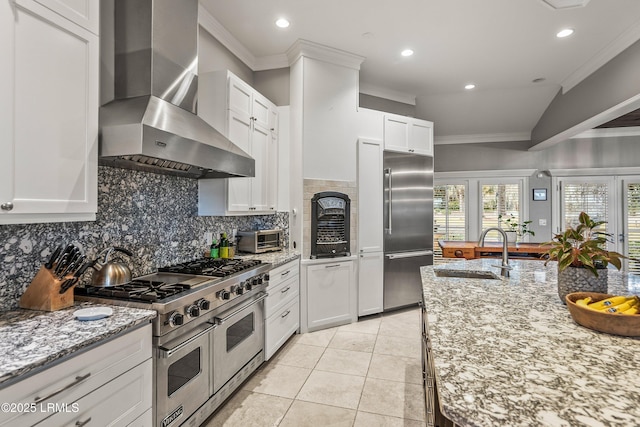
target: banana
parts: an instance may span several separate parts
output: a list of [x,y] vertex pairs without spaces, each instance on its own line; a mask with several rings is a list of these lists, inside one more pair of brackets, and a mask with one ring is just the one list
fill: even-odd
[[633,303],[631,302],[633,301],[627,301],[623,303],[618,305],[607,308],[601,311],[603,311],[609,313],[618,313],[623,312],[631,308]]
[[576,303],[578,305],[587,307],[587,305],[591,302],[592,298],[590,297],[585,297],[587,298],[577,300]]
[[636,315],[634,314],[638,313],[638,309],[636,306],[632,306],[632,307],[624,311],[619,313],[619,314],[626,315]]
[[614,296],[594,303],[588,304],[588,308],[596,309],[597,310],[602,310],[614,306],[621,304],[627,301],[627,297],[621,296]]

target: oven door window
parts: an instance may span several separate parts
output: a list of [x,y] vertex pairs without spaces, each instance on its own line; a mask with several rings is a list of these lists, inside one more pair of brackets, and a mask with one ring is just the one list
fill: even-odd
[[201,371],[201,349],[197,348],[170,365],[168,369],[168,396],[170,396],[194,378],[198,376]]
[[254,313],[252,312],[235,323],[226,330],[226,350],[229,352],[244,340],[252,335],[255,329],[254,320]]

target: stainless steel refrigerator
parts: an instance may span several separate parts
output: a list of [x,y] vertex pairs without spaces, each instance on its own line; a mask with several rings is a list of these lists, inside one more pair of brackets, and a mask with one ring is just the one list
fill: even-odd
[[384,179],[384,288],[383,310],[386,311],[418,303],[421,299],[422,289],[419,266],[433,265],[433,157],[404,153],[385,151],[383,159]]

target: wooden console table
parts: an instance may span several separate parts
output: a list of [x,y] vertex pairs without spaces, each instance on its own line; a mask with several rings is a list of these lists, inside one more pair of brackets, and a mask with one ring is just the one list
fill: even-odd
[[[502,242],[485,242],[485,247],[479,247],[477,241],[451,241],[439,240],[438,243],[441,249],[444,258],[462,258],[466,259],[489,258],[496,258],[501,256],[503,247]],[[508,244],[509,259],[544,259],[540,256],[549,249],[548,245],[543,245],[539,243],[521,243]]]

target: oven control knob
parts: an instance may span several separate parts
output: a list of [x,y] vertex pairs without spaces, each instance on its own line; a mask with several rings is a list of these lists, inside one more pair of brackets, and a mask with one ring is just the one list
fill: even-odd
[[188,306],[185,311],[188,316],[192,318],[197,317],[200,315],[200,309],[197,305],[193,304],[189,306]]
[[219,299],[226,300],[230,299],[230,292],[226,290],[222,290],[218,292],[217,295]]
[[237,295],[242,295],[244,293],[244,289],[241,283],[240,285],[238,285],[235,291]]
[[209,310],[210,308],[210,301],[203,299],[202,299],[197,302],[198,306],[201,310]]
[[252,289],[252,284],[250,280],[247,280],[244,285],[244,288],[248,291]]
[[256,277],[258,278],[256,279],[258,284],[262,284],[263,283],[263,279],[262,276],[258,276],[260,277]]
[[259,284],[258,279],[254,277],[254,278],[251,279],[252,286],[253,284],[254,286]]
[[184,322],[184,316],[181,314],[177,312],[173,312],[170,316],[168,321],[169,325],[173,327],[182,325]]
[[268,282],[270,279],[269,273],[265,273],[264,275],[263,273],[263,280]]

